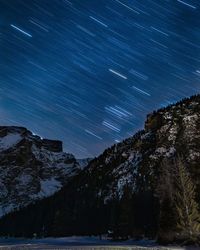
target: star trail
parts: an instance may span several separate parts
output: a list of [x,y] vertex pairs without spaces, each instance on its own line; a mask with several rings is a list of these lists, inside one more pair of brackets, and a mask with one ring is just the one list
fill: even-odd
[[200,2],[196,0],[182,1],[178,0],[67,0],[0,0],[0,124],[23,126],[42,137],[52,139],[61,139],[64,143],[64,150],[73,153],[78,158],[95,156],[102,152],[105,148],[134,134],[137,130],[142,128],[146,115],[150,112],[174,102],[184,97],[199,93],[200,89]]

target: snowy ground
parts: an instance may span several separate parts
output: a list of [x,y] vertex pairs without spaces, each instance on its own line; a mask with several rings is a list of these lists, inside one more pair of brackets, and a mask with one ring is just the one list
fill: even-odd
[[[57,250],[62,249],[71,250],[69,249],[76,250],[107,250],[156,250],[160,249],[165,250],[169,249],[172,250],[181,250],[186,248],[176,247],[164,247],[156,245],[153,241],[134,241],[118,242],[114,242],[106,240],[100,240],[96,237],[66,237],[64,238],[56,238],[34,239],[6,239],[0,238],[0,250],[20,250],[41,249],[39,250],[53,249]],[[191,250],[196,250],[200,248],[187,248]]]

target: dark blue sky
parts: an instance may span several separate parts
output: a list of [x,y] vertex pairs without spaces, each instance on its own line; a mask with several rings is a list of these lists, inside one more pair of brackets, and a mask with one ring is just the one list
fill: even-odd
[[0,125],[17,125],[24,126],[40,136],[63,141],[65,150],[74,154],[78,157],[94,156],[103,151],[106,147],[131,135],[142,127],[147,113],[182,98],[199,92],[200,88],[200,4],[199,0],[100,0],[0,0]]

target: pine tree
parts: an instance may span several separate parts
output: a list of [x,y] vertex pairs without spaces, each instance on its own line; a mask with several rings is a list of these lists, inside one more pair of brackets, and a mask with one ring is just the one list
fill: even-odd
[[174,188],[173,173],[172,171],[173,167],[172,163],[166,160],[164,160],[161,165],[160,170],[160,172],[155,193],[158,200],[159,206],[158,227],[158,241],[161,243],[168,243],[173,241],[174,239],[175,232],[176,228],[175,223],[176,225],[176,212],[174,208],[175,207],[174,200]]
[[123,189],[123,194],[121,199],[119,209],[120,207],[120,212],[118,220],[118,230],[119,236],[123,239],[128,239],[128,238],[131,234],[131,228],[133,221],[132,201],[132,192],[130,187],[126,184]]
[[179,232],[179,238],[183,239],[186,241],[184,242],[192,243],[196,243],[200,237],[200,214],[198,210],[198,205],[196,201],[195,200],[196,196],[195,191],[195,186],[192,181],[184,165],[182,160],[180,158],[176,161],[175,174],[175,184],[176,188],[175,197],[175,207],[177,212],[178,220],[177,224],[177,228]]

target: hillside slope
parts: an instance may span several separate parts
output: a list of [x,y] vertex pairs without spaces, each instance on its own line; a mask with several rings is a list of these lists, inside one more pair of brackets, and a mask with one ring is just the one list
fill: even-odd
[[137,237],[143,235],[154,237],[157,231],[157,222],[159,211],[158,204],[155,193],[157,187],[161,169],[161,162],[165,159],[173,159],[178,155],[182,156],[198,189],[200,188],[200,170],[199,166],[200,158],[200,95],[197,95],[178,103],[159,110],[147,116],[144,129],[133,136],[107,149],[98,157],[92,160],[84,170],[70,180],[68,184],[53,196],[43,200],[20,211],[3,217],[0,221],[0,233],[4,235],[11,234],[16,236],[20,236],[24,235],[29,236],[35,233],[42,235],[53,235],[57,236],[78,234],[80,235],[99,234],[107,232],[109,230],[124,233],[130,232]]

